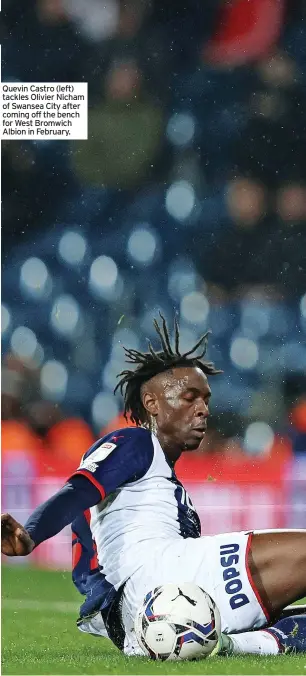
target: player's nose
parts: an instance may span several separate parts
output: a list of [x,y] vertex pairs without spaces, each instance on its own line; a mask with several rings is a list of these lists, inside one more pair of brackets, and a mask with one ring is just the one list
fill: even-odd
[[203,418],[204,420],[208,418],[210,414],[209,412],[209,408],[208,404],[204,401],[203,400],[199,400],[199,402],[197,405],[196,412],[196,416],[202,420]]

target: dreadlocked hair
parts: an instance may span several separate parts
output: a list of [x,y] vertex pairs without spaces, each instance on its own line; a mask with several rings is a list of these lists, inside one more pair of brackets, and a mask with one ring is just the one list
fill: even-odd
[[[199,367],[205,375],[216,375],[223,372],[216,369],[213,362],[201,361],[206,352],[209,330],[202,336],[192,349],[182,354],[179,348],[180,335],[176,316],[174,322],[174,329],[175,337],[173,350],[170,341],[170,337],[167,322],[160,312],[161,326],[155,318],[153,324],[160,340],[162,351],[155,351],[150,341],[148,343],[149,352],[145,353],[136,350],[123,347],[127,358],[127,362],[137,365],[136,370],[124,370],[116,376],[120,379],[115,389],[114,394],[119,388],[124,398],[124,416],[138,426],[147,423],[148,415],[141,401],[141,387],[144,383],[160,373],[179,366]],[[199,355],[194,355],[195,351],[202,346],[202,350]]]

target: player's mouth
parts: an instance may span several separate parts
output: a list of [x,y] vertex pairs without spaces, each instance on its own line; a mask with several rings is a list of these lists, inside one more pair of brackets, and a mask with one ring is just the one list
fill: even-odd
[[202,438],[204,435],[207,429],[207,426],[205,425],[200,425],[202,426],[197,426],[193,428],[193,432],[200,438]]

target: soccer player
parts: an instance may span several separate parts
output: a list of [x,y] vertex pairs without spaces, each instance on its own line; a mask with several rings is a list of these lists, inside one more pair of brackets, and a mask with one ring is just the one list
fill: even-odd
[[[187,352],[181,353],[179,343],[179,328],[175,320],[175,342],[172,348],[166,322],[162,316],[162,324],[153,321],[161,343],[161,351],[155,351],[149,342],[147,353],[125,348],[127,359],[136,368],[123,371],[118,386],[124,394],[125,412],[138,427],[117,430],[96,442],[84,455],[77,469],[60,491],[35,510],[23,528],[9,515],[2,516],[2,553],[11,556],[28,554],[43,541],[61,531],[63,527],[73,522],[75,547],[84,545],[91,575],[83,575],[83,589],[87,598],[81,608],[79,626],[81,630],[101,634],[106,633],[125,654],[141,654],[134,632],[134,618],[138,607],[148,591],[161,584],[191,582],[199,585],[209,593],[216,603],[221,615],[222,631],[226,634],[242,634],[251,629],[258,629],[278,620],[284,607],[306,596],[306,531],[243,532],[201,537],[199,518],[187,493],[175,475],[175,464],[182,452],[196,450],[206,430],[211,392],[207,377],[220,373],[211,362],[203,361],[207,343],[207,333]],[[270,635],[278,651],[287,649],[302,650],[306,626],[297,621],[298,628],[291,637],[279,626]],[[75,568],[81,555],[80,548],[75,560]],[[90,525],[85,534],[85,518]],[[97,553],[97,560],[94,555],[92,539]],[[200,354],[194,354],[202,346]]]

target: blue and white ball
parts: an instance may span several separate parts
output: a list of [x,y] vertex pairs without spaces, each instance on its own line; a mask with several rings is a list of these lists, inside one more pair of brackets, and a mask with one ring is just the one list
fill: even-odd
[[220,636],[221,630],[220,614],[214,602],[206,592],[193,583],[167,584],[158,587],[148,593],[137,612],[135,620],[135,632],[139,643],[145,654],[156,660],[190,660],[206,658],[214,649]]

